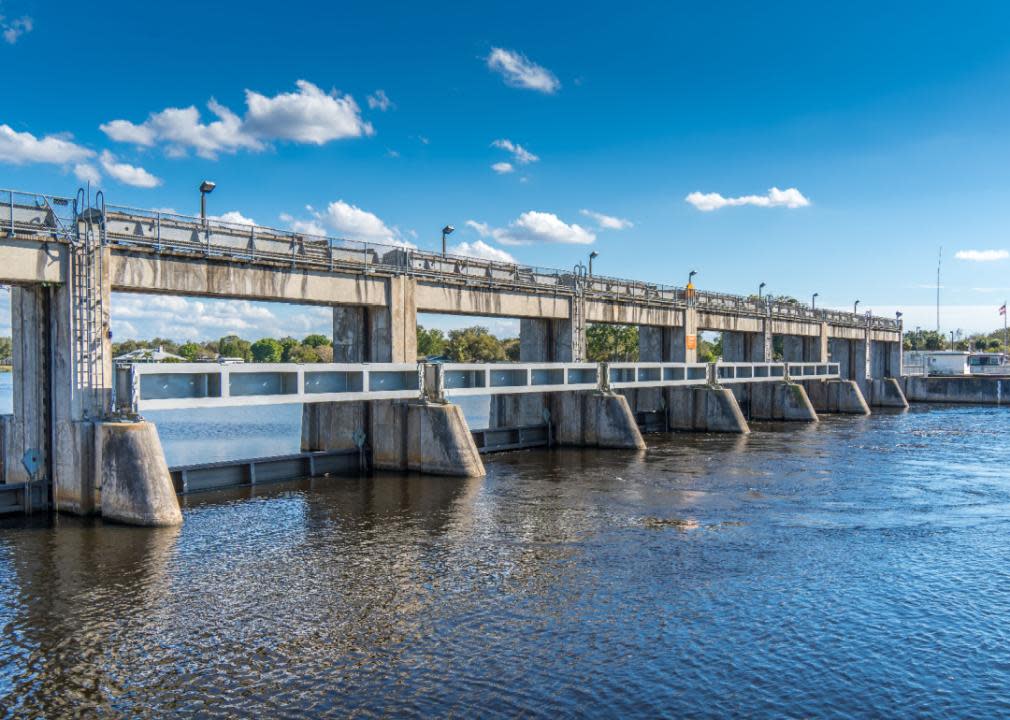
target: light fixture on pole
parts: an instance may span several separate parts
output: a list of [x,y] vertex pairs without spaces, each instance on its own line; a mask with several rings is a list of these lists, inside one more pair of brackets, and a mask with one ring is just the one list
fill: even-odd
[[448,235],[454,232],[455,228],[451,225],[446,225],[442,230],[442,255],[445,256],[446,254],[446,239]]
[[858,305],[859,305],[861,301],[857,299],[854,303],[854,306],[853,313],[856,314],[858,313]]
[[201,206],[200,210],[201,214],[201,219],[204,224],[206,223],[206,196],[212,192],[216,188],[216,183],[208,180],[204,180],[199,187],[201,195]]
[[599,253],[596,251],[592,251],[589,256],[589,261],[588,272],[589,276],[593,276],[593,260],[599,256]]
[[951,350],[954,350],[954,338],[955,332],[953,331],[951,331]]
[[816,300],[818,296],[819,298],[819,293],[814,292],[812,296],[811,306],[811,310],[816,308]]
[[766,286],[766,282],[761,282],[759,286],[758,297],[759,300],[762,299],[763,294],[763,290]]

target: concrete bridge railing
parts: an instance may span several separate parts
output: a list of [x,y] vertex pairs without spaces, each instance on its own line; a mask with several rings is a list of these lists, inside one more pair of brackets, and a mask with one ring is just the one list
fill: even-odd
[[695,363],[617,362],[613,363],[448,363],[436,364],[380,363],[286,364],[148,363],[119,364],[116,368],[115,405],[119,412],[136,413],[152,410],[186,409],[294,403],[359,402],[363,401],[428,399],[444,401],[466,396],[585,391],[608,392],[616,390],[802,380],[838,379],[838,363]]

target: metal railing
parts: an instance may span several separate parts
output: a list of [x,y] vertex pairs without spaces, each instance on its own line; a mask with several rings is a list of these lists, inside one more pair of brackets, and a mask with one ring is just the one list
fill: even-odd
[[838,377],[838,363],[616,363],[365,363],[323,364],[268,363],[260,364],[176,363],[121,363],[116,366],[115,405],[120,412],[294,403],[427,399],[443,401],[459,397],[544,392],[585,391],[608,391],[639,388],[784,381],[791,379],[830,379]]

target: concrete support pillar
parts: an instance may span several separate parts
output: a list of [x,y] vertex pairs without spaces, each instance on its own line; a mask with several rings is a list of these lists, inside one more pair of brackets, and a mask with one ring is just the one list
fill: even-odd
[[[14,357],[14,417],[5,444],[7,481],[50,479],[56,509],[84,514],[99,509],[100,478],[95,476],[95,421],[103,418],[110,405],[112,380],[111,341],[108,331],[111,296],[109,249],[96,248],[93,252],[76,251],[68,255],[64,275],[69,281],[57,286],[14,287],[11,292]],[[37,451],[40,467],[34,478],[29,478],[21,460],[27,450]],[[90,277],[90,291],[84,292],[83,277]]]
[[[520,362],[574,362],[573,349],[576,345],[573,324],[570,320],[522,318],[520,322]],[[549,407],[547,395],[543,393],[526,393],[524,394],[491,396],[490,401],[490,426],[496,428],[538,425],[544,422],[543,410]]]
[[[333,308],[333,340],[334,362],[417,362],[415,280],[400,275],[387,280],[386,306],[337,306]],[[362,431],[374,451],[379,436],[388,434],[388,429],[381,424],[381,416],[392,415],[379,410],[395,401],[374,401],[349,403],[313,403],[303,405],[301,446],[303,451],[351,449],[356,447],[355,434]]]
[[50,289],[40,286],[23,287],[11,286],[10,293],[12,320],[12,350],[13,414],[4,444],[5,466],[5,483],[32,481],[22,464],[22,459],[28,450],[37,450],[43,477],[51,477],[51,375],[51,334]]
[[852,380],[812,380],[803,382],[812,405],[818,413],[854,414],[869,415],[870,409],[857,383]]
[[794,335],[785,335],[783,338],[783,360],[787,362],[804,362],[806,354],[805,342],[806,338]]
[[485,469],[461,409],[454,404],[422,401],[375,403],[374,416],[382,431],[373,437],[373,466],[377,469],[411,471],[440,475],[463,477],[480,477],[485,475]]
[[792,382],[766,382],[749,384],[750,397],[749,410],[751,419],[782,421],[817,422],[817,414],[803,386]]
[[787,362],[824,362],[827,357],[826,343],[827,339],[826,334],[815,336],[783,335],[783,360]]
[[151,422],[95,422],[95,475],[101,479],[101,510],[104,518],[135,525],[152,526],[166,526],[182,524],[182,517],[174,488],[156,428]]
[[705,432],[748,433],[749,428],[735,397],[729,388],[714,386],[672,388],[669,393],[670,403],[668,408],[670,429]]
[[558,444],[591,447],[644,450],[646,446],[626,398],[622,395],[611,393],[583,392],[564,392],[552,394],[549,399],[554,423],[554,439]]
[[901,386],[900,378],[889,377],[878,379],[874,378],[869,382],[871,394],[869,400],[869,404],[876,407],[888,407],[902,409],[910,407]]

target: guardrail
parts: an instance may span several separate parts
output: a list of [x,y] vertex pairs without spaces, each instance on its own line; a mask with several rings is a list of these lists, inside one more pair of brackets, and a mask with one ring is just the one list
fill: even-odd
[[704,363],[615,362],[606,364],[608,385],[612,389],[627,389],[641,387],[652,387],[694,385],[707,383],[710,379],[710,364]]
[[120,411],[133,412],[204,407],[230,407],[250,405],[375,400],[410,399],[419,397],[421,392],[420,366],[413,364],[381,363],[371,364],[298,364],[137,363],[116,365],[115,405]]
[[711,383],[726,384],[839,378],[838,363],[617,363],[472,363],[418,364],[396,363],[297,364],[137,363],[116,365],[115,406],[119,412],[138,413],[143,411],[299,403],[421,399],[449,400],[458,397],[544,392],[583,391],[603,391],[655,387],[699,386]]

